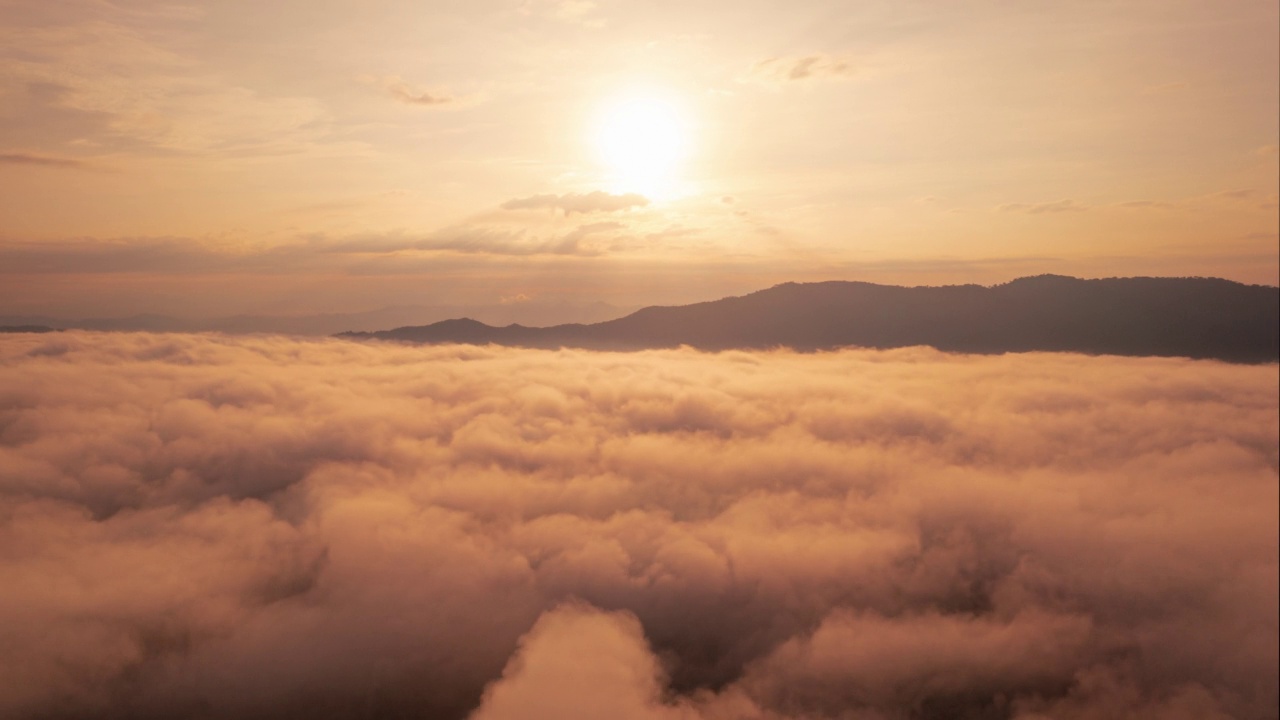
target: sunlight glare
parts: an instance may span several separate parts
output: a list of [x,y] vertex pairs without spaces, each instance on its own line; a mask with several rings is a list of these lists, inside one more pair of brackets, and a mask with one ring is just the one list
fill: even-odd
[[678,193],[678,171],[689,150],[689,128],[680,107],[669,99],[656,95],[633,95],[618,99],[606,107],[599,118],[595,139],[597,153],[609,171],[610,191],[640,193],[654,200],[669,198]]

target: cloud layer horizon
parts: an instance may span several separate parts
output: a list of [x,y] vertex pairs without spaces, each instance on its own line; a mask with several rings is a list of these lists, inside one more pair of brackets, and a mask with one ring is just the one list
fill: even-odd
[[277,337],[68,333],[0,337],[0,674],[0,716],[55,718],[279,717],[604,718],[647,720],[981,718],[1275,718],[1277,714],[1277,437],[1280,433],[1277,368],[1182,360],[1045,354],[970,357],[920,349],[820,353],[655,351],[630,354],[447,346],[416,347]]

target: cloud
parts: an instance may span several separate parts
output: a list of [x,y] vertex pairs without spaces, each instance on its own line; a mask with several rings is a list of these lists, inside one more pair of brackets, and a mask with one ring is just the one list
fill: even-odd
[[123,237],[104,239],[73,239],[58,241],[40,241],[0,240],[0,268],[12,274],[144,274],[148,273],[213,274],[233,272],[272,274],[315,271],[351,261],[342,255],[356,252],[344,249],[339,243],[304,241],[272,246],[265,245],[251,246],[210,242],[202,239],[175,237]]
[[402,263],[405,259],[395,254],[407,251],[497,255],[502,256],[575,255],[586,256],[602,254],[608,248],[591,243],[591,236],[623,229],[624,225],[614,222],[596,222],[543,234],[533,234],[523,229],[489,225],[464,225],[445,229],[421,238],[394,235],[390,236],[352,239],[328,245],[329,250],[339,253],[364,254],[371,257],[353,267],[366,269],[370,262]]
[[411,85],[398,77],[387,80],[384,86],[390,95],[401,102],[412,105],[427,106],[435,106],[446,105],[456,102],[456,98],[447,93],[430,91]]
[[587,193],[573,193],[560,195],[544,194],[510,200],[500,205],[503,210],[551,209],[562,210],[567,216],[576,213],[618,212],[649,205],[649,200],[642,195],[633,193],[612,194],[601,191],[595,191]]
[[[1220,191],[1208,194],[1183,198],[1171,201],[1164,201],[1142,200],[1117,203],[1114,207],[1130,209],[1158,209],[1163,210],[1178,209],[1191,210],[1202,209],[1207,204],[1221,205],[1227,203],[1250,202],[1256,200],[1259,196],[1256,190],[1249,188],[1240,188]],[[1016,205],[1006,205],[1000,209],[1026,209],[1040,206]],[[1270,206],[1264,201],[1259,207],[1265,209]],[[1082,209],[1087,209],[1087,206],[1078,206]],[[1072,201],[1060,201],[1064,203],[1072,203]]]
[[181,155],[227,158],[305,152],[326,138],[330,118],[323,103],[315,98],[258,91],[229,81],[225,73],[210,72],[207,65],[158,41],[167,31],[184,32],[200,25],[200,10],[152,13],[141,7],[125,12],[111,3],[72,3],[77,11],[44,17],[9,12],[0,28],[0,42],[12,49],[0,90],[10,111],[0,117],[0,133],[11,145],[34,149],[51,156],[88,152],[151,157]]
[[79,239],[56,242],[0,241],[0,267],[13,274],[48,273],[93,274],[166,271],[217,272],[237,264],[237,253],[221,253],[203,243],[176,238],[116,238],[104,240]]
[[566,717],[565,708],[589,708],[599,717],[673,720],[891,718],[1274,717],[1277,698],[1277,485],[1280,381],[1274,367],[1047,354],[972,357],[925,350],[703,354],[685,350],[623,354],[446,346],[420,347],[260,337],[68,333],[0,337],[0,676],[0,714],[9,717],[468,717]]
[[1118,207],[1129,209],[1171,209],[1177,207],[1177,204],[1163,201],[1140,200],[1138,201],[1131,201],[1120,203]]
[[90,167],[88,163],[77,159],[51,156],[28,153],[0,153],[0,165],[19,165],[60,168],[83,169]]
[[998,209],[1003,212],[1023,212],[1031,214],[1061,213],[1068,212],[1080,212],[1088,210],[1088,206],[1071,199],[1065,199],[1057,201],[1031,204],[1017,203],[1001,205]]
[[640,622],[630,613],[606,614],[589,607],[570,606],[545,613],[521,642],[521,647],[508,666],[501,681],[489,687],[479,709],[471,716],[472,720],[556,720],[569,717],[629,720],[678,718],[679,712],[662,705],[663,671],[645,642]]
[[837,79],[851,76],[857,71],[849,60],[821,53],[802,56],[773,57],[757,62],[752,68],[748,76],[755,81],[776,84],[819,79]]
[[594,222],[538,233],[511,226],[461,225],[421,235],[393,233],[336,238],[314,237],[276,245],[245,246],[188,238],[164,237],[135,237],[32,242],[0,239],[0,272],[16,275],[145,274],[207,275],[233,273],[278,275],[341,271],[362,271],[377,262],[402,263],[406,252],[445,254],[513,256],[559,255],[600,255],[613,247],[610,243],[595,244],[591,237],[624,229],[624,225],[614,222]]

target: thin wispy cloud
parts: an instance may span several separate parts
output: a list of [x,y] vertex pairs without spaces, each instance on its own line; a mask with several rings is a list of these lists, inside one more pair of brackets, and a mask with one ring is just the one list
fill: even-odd
[[500,205],[503,210],[553,209],[563,211],[565,215],[596,213],[609,213],[629,210],[649,205],[650,201],[642,195],[634,193],[613,194],[602,191],[595,191],[587,193],[573,193],[560,195],[544,194],[509,200]]
[[822,53],[815,53],[809,55],[772,57],[758,62],[751,68],[748,78],[760,82],[778,84],[823,79],[837,79],[851,77],[857,72],[853,62],[847,59]]
[[85,161],[73,158],[59,157],[30,153],[12,153],[0,153],[0,165],[12,165],[42,167],[76,169],[89,169],[93,166]]
[[1084,212],[1090,207],[1072,199],[1064,199],[1056,201],[1037,203],[1014,203],[1002,205],[997,209],[1003,212],[1024,212],[1030,214],[1042,214]]
[[387,92],[395,99],[406,104],[424,106],[435,106],[446,105],[456,102],[456,98],[448,93],[430,91],[414,86],[402,81],[394,81],[386,85]]
[[1117,207],[1132,209],[1171,209],[1177,207],[1177,204],[1172,202],[1147,200],[1139,200],[1135,201],[1130,201],[1119,203]]

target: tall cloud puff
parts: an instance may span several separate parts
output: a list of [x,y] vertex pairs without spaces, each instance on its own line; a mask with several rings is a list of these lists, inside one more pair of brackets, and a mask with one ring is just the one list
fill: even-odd
[[1088,717],[1275,718],[1277,704],[1277,378],[1275,369],[1209,362],[1035,354],[972,358],[919,349],[816,354],[656,352],[625,354],[171,335],[68,334],[0,337],[0,676],[0,715],[16,717],[534,717],[521,708],[593,708],[601,716],[648,718],[1084,718]]

